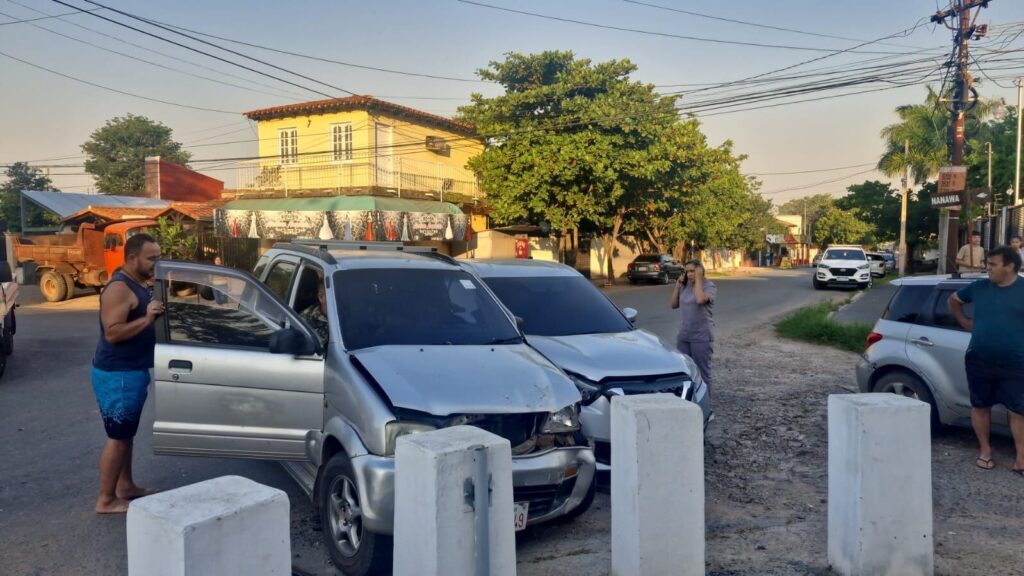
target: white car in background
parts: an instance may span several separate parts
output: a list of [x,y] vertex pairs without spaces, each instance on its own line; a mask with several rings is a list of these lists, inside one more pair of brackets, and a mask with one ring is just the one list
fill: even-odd
[[883,277],[888,273],[889,266],[884,255],[880,253],[867,253],[867,257],[869,261],[870,269],[872,276],[879,278]]
[[824,253],[819,263],[815,269],[815,274],[812,281],[815,289],[822,289],[832,286],[846,286],[864,289],[872,286],[872,276],[871,265],[866,252],[861,246],[845,245],[829,246]]

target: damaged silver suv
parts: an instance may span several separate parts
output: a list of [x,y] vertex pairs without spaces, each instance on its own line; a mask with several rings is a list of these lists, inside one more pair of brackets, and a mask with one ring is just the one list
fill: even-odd
[[195,263],[164,261],[157,264],[157,289],[167,309],[157,326],[154,444],[156,453],[279,460],[315,502],[331,559],[345,574],[360,575],[386,571],[391,561],[394,512],[394,450],[398,437],[455,425],[474,425],[508,439],[512,447],[516,528],[583,512],[593,499],[594,452],[580,432],[580,395],[570,378],[524,342],[513,318],[480,280],[443,255],[398,244],[278,243],[261,258],[253,274]]

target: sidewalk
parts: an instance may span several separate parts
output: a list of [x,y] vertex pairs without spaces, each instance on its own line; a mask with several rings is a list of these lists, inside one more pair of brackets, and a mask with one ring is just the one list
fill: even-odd
[[843,324],[864,324],[873,325],[879,318],[887,306],[897,287],[888,283],[860,293],[852,302],[833,314],[832,319]]

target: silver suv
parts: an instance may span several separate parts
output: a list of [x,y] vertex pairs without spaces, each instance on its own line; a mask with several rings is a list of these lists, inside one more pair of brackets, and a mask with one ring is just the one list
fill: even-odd
[[[970,405],[964,359],[971,335],[960,327],[948,309],[948,298],[956,291],[983,276],[974,275],[955,279],[948,276],[909,277],[892,281],[897,290],[867,339],[867,347],[855,370],[860,392],[890,392],[917,399],[931,404],[933,429],[941,424],[970,427]],[[1000,404],[993,409],[993,427],[1008,434],[1008,413]],[[965,315],[973,316],[973,304],[965,304]]]
[[519,259],[506,261],[494,260],[465,262],[465,266],[475,271],[522,323],[528,342],[566,372],[578,387],[583,399],[581,418],[584,434],[594,439],[599,471],[610,466],[610,423],[611,399],[616,395],[669,392],[698,404],[704,413],[705,428],[711,416],[710,400],[699,370],[693,360],[653,334],[633,327],[637,311],[630,308],[621,311],[575,269],[558,263]]
[[335,243],[322,247],[287,242],[276,245],[259,260],[254,275],[228,268],[162,260],[156,267],[159,295],[166,303],[166,313],[157,324],[154,443],[156,453],[278,460],[313,499],[332,560],[346,574],[359,575],[387,570],[392,554],[396,440],[401,436],[456,425],[474,425],[508,439],[512,447],[514,505],[521,520],[517,528],[584,511],[596,468],[593,451],[579,429],[580,395],[571,379],[525,342],[513,319],[483,283],[443,254],[395,245]]

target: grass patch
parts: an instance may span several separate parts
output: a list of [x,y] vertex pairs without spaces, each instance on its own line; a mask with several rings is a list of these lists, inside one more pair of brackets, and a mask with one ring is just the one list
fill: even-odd
[[831,346],[848,351],[858,353],[863,351],[866,338],[872,327],[867,324],[842,324],[831,319],[830,314],[841,306],[841,303],[824,302],[800,309],[776,324],[776,330],[781,336],[802,341]]

